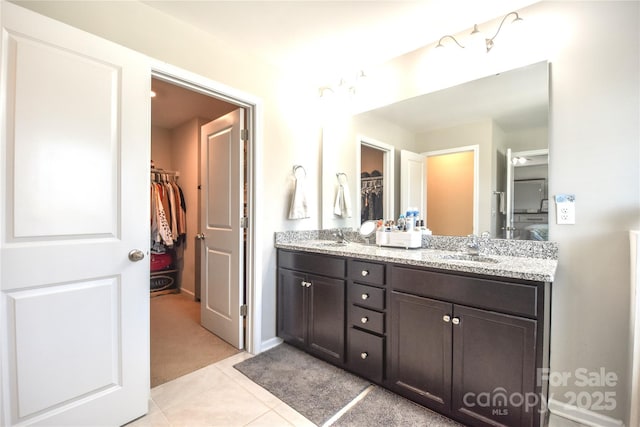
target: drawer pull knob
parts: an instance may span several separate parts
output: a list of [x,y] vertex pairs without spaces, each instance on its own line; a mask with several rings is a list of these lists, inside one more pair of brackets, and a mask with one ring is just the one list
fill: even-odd
[[449,315],[444,315],[443,317],[443,321],[446,322],[450,322],[451,318]]
[[361,319],[361,323],[365,324],[366,323],[367,323],[369,319],[367,318],[369,317],[362,317]]
[[363,360],[367,358],[368,357],[368,353],[366,352],[362,352],[360,356]]
[[365,293],[364,292],[361,296],[362,300],[367,300],[369,298],[369,294]]
[[362,276],[365,277],[369,275],[369,271],[367,270],[362,270],[361,273]]
[[455,317],[452,319],[452,323],[455,325],[461,324],[460,323],[460,319]]

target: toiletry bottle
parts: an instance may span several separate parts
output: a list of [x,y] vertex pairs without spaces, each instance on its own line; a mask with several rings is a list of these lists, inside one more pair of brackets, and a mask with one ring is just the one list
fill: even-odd
[[411,210],[408,210],[406,213],[405,221],[406,225],[406,230],[409,231],[413,231],[415,226],[414,221],[415,220],[413,216],[413,214]]

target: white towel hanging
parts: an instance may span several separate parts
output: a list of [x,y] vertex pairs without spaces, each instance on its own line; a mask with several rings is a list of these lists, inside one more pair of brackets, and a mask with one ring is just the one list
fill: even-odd
[[[293,172],[295,179],[295,186],[291,201],[288,219],[302,219],[310,217],[308,209],[306,182],[306,170],[301,166],[297,165],[293,167]],[[298,172],[304,172],[303,174]]]
[[[346,174],[341,173],[336,174],[338,181],[339,185],[338,189],[335,203],[334,208],[334,214],[339,216],[343,218],[350,218],[352,215],[351,210],[350,199],[350,195],[348,187],[347,178]],[[343,180],[340,178],[343,177]]]

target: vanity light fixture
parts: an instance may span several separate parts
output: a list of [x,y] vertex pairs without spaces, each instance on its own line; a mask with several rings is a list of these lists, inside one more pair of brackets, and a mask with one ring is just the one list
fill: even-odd
[[445,35],[440,38],[437,45],[436,44],[436,48],[442,48],[445,46],[441,43],[447,38],[448,38],[452,39],[455,43],[455,44],[461,48],[465,48],[465,47],[461,45],[455,37],[451,35]]
[[319,97],[321,98],[329,96],[334,94],[334,90],[330,87],[326,86],[319,88]]
[[355,75],[355,77],[351,79],[340,78],[337,85],[329,86],[323,86],[319,88],[319,97],[321,98],[338,93],[346,93],[350,95],[355,95],[358,84],[362,84],[363,80],[367,77],[363,70],[359,70]]
[[512,159],[512,163],[515,165],[521,165],[526,163],[530,159],[528,159],[524,157],[515,157],[513,158]]
[[[482,43],[485,48],[487,53],[490,52],[494,45],[494,41],[500,32],[503,26],[506,21],[510,16],[515,15],[515,18],[511,22],[511,24],[522,22],[523,20],[517,12],[511,12],[504,16],[495,34],[490,38],[484,38],[484,43]],[[452,35],[443,35],[439,40],[435,48],[441,48],[445,46],[441,43],[446,39],[449,38],[454,41],[457,46],[461,48],[466,48]],[[477,24],[474,24],[472,31],[469,35],[473,38],[478,38],[482,37],[482,33],[480,31]]]
[[[489,39],[485,39],[486,49],[487,53],[493,48],[494,44],[494,40],[498,35],[503,25],[509,16],[515,15],[515,17],[511,23],[512,24],[517,23],[521,23],[523,20],[518,14],[517,12],[511,12],[505,15],[500,24],[494,36]],[[474,30],[477,30],[477,26],[474,26]]]

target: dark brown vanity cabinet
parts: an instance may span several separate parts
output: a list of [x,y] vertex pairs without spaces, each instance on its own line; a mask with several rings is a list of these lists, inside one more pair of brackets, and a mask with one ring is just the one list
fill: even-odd
[[545,420],[547,383],[538,382],[540,370],[548,367],[549,343],[550,283],[453,272],[409,265],[370,261],[279,249],[278,254],[278,336],[308,352],[362,376],[412,400],[471,426],[541,427]]
[[344,363],[345,343],[345,283],[346,263],[344,259],[315,254],[293,252],[279,250],[278,255],[278,277],[277,334],[285,341],[333,363],[340,364]]
[[541,422],[540,403],[546,393],[542,384],[537,384],[537,368],[542,368],[547,363],[545,353],[548,343],[548,335],[545,331],[545,283],[514,283],[394,266],[392,274],[390,350],[391,360],[389,378],[391,388],[410,399],[471,425],[539,426]]
[[370,380],[380,383],[383,379],[384,372],[386,331],[386,264],[349,259],[348,263],[347,320],[347,361],[346,365],[348,369]]

